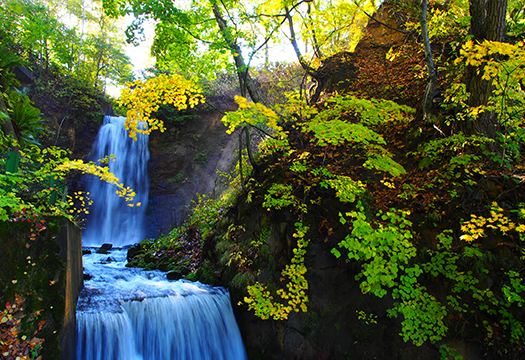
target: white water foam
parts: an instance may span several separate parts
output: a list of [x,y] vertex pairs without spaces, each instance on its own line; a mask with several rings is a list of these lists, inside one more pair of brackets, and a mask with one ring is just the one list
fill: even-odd
[[86,272],[94,277],[86,282],[77,307],[77,360],[152,360],[165,359],[196,360],[200,359],[229,360],[243,360],[247,359],[241,336],[232,310],[228,290],[188,281],[169,281],[165,279],[165,274],[159,271],[146,271],[139,269],[126,267],[125,250],[117,250],[105,255],[99,254],[84,255],[84,265]]

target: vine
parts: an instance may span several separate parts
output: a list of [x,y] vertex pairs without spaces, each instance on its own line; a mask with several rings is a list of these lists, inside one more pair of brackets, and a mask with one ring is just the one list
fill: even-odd
[[254,310],[255,315],[264,320],[271,318],[275,320],[286,320],[291,311],[300,312],[298,311],[307,312],[308,295],[305,293],[308,288],[308,282],[305,276],[307,270],[304,261],[304,257],[309,241],[306,237],[309,228],[298,221],[295,225],[296,230],[292,237],[297,238],[297,246],[293,251],[294,255],[290,264],[285,266],[281,273],[281,282],[287,281],[285,287],[278,289],[274,294],[280,298],[279,302],[274,300],[274,296],[267,286],[258,282],[247,287],[248,296],[244,298],[244,302],[248,305],[248,310]]

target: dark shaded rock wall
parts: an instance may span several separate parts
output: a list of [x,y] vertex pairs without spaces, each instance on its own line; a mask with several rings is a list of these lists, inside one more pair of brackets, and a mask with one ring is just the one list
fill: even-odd
[[[400,335],[402,318],[389,318],[386,311],[392,307],[393,301],[390,296],[379,298],[373,295],[363,294],[355,277],[359,271],[359,263],[338,259],[329,252],[342,237],[338,230],[329,237],[324,230],[311,226],[308,235],[310,239],[305,258],[305,264],[307,268],[308,294],[307,312],[291,312],[287,320],[277,321],[272,319],[262,320],[249,311],[244,303],[245,290],[234,287],[230,288],[234,310],[250,360],[264,359],[295,360],[347,359],[408,360],[437,360],[441,358],[438,348],[442,343],[435,345],[427,343],[419,347],[404,341]],[[264,209],[253,203],[248,204],[240,202],[229,213],[223,229],[218,229],[215,240],[221,239],[231,224],[242,225],[244,229],[236,239],[237,244],[247,244],[258,237],[262,228],[268,228],[265,244],[271,256],[267,259],[259,259],[258,281],[265,284],[269,279],[275,284],[280,284],[280,268],[286,264],[294,245],[294,223],[292,214],[286,211],[273,212],[270,216]],[[478,360],[483,358],[478,344],[457,340],[442,342],[455,350],[457,355],[462,355],[464,360]],[[232,267],[223,267],[221,273],[222,284],[230,285],[235,272]],[[311,218],[305,219],[305,223],[312,225],[319,213],[326,213],[323,208],[308,213]],[[329,211],[337,213],[338,208],[334,205]]]
[[218,171],[228,172],[235,163],[238,144],[238,138],[235,134],[230,135],[226,133],[227,129],[221,121],[225,111],[235,110],[236,105],[231,101],[228,105],[220,109],[196,110],[192,111],[192,117],[180,123],[165,121],[165,133],[151,133],[149,146],[151,155],[149,164],[150,184],[150,194],[147,211],[146,230],[147,237],[156,237],[163,233],[167,234],[176,226],[181,225],[184,221],[192,202],[198,198],[197,194],[212,196],[220,191],[224,185]]

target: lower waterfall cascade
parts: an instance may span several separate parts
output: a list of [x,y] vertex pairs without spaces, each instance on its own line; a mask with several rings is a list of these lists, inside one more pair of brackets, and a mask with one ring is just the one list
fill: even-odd
[[[94,247],[91,252],[83,256],[85,283],[78,300],[76,313],[77,329],[77,360],[158,360],[162,359],[179,360],[246,360],[247,356],[231,305],[228,289],[183,280],[169,281],[163,272],[126,267],[126,249],[116,247],[107,254],[99,254]],[[88,220],[86,230],[82,233],[87,235],[87,245],[112,243],[118,246],[130,245],[140,240],[142,215],[135,213],[115,214],[123,209],[124,199],[113,198],[107,186],[93,183],[90,190],[94,203],[90,210],[97,215]],[[115,175],[125,175],[122,180],[127,187],[126,180],[141,188],[137,193],[147,205],[147,192],[144,188],[148,176],[144,172],[149,154],[147,150],[147,136],[137,144],[129,143],[124,126],[124,118],[106,117],[97,137],[93,152],[96,156],[103,157],[112,154],[116,155]],[[117,232],[124,227],[128,229],[122,234]],[[110,159],[110,171],[113,171]]]
[[226,289],[183,280],[169,281],[161,271],[147,271],[140,269],[126,267],[126,250],[119,249],[107,254],[92,254],[84,255],[84,269],[91,279],[87,280],[77,305],[77,360],[151,360],[166,359],[195,360],[199,359],[230,360],[242,360],[247,359],[243,343],[231,306],[229,294]]

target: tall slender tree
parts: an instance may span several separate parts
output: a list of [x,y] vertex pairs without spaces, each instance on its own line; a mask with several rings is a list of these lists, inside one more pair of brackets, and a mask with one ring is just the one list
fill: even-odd
[[[470,32],[476,42],[482,43],[485,40],[503,42],[505,39],[505,28],[506,22],[507,0],[470,0],[469,7],[471,18]],[[487,105],[493,89],[491,82],[483,79],[483,70],[468,65],[465,73],[467,90],[470,94],[469,101],[469,106],[476,107]],[[481,134],[493,139],[496,135],[498,120],[494,112],[484,111],[478,115],[476,119],[470,120],[465,123],[464,130],[467,134]]]
[[437,77],[435,69],[429,37],[427,23],[427,0],[421,0],[420,5],[420,21],[421,33],[423,40],[424,49],[425,57],[429,78],[429,82],[425,90],[423,102],[423,108],[424,118],[428,118],[432,110],[433,99],[437,92]]

